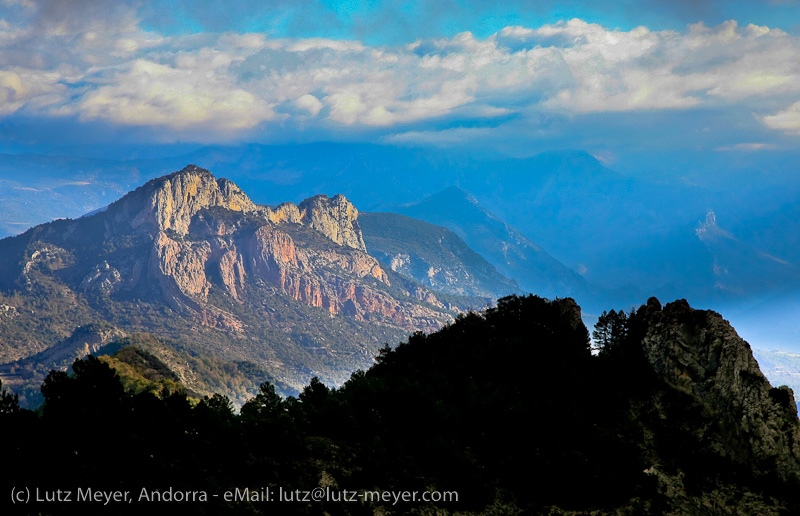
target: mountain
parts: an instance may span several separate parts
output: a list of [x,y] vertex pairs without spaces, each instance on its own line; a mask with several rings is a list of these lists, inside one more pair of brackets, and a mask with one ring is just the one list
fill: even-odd
[[513,167],[492,169],[487,173],[462,182],[461,187],[480,194],[480,200],[484,206],[548,250],[561,261],[574,268],[584,266],[587,279],[609,285],[620,284],[617,275],[610,278],[606,267],[610,262],[627,260],[625,255],[620,256],[619,250],[635,247],[644,238],[657,238],[680,226],[691,223],[716,204],[708,191],[685,184],[651,183],[615,172],[587,152],[579,150],[554,150],[516,161]]
[[485,259],[467,246],[459,236],[445,228],[402,215],[390,213],[361,213],[358,219],[369,254],[379,259],[383,265],[428,287],[446,293],[484,298],[490,303],[501,297],[522,292],[516,282],[503,276]]
[[448,228],[461,238],[469,247],[489,261],[502,274],[517,281],[522,289],[546,297],[564,297],[588,290],[589,285],[581,276],[561,263],[514,228],[484,209],[473,196],[456,187],[450,187],[421,201],[412,204],[390,207],[393,211]]
[[38,226],[18,236],[0,241],[0,303],[4,307],[0,327],[0,360],[7,363],[25,359],[58,346],[74,349],[67,341],[79,326],[104,323],[123,333],[151,332],[194,354],[225,363],[252,362],[275,383],[297,390],[314,375],[334,384],[343,381],[352,370],[369,366],[378,347],[411,331],[433,331],[452,319],[458,309],[482,304],[476,300],[435,293],[391,271],[366,252],[355,206],[343,196],[316,195],[298,204],[287,203],[271,207],[255,204],[234,182],[216,178],[206,170],[190,165],[178,172],[152,180],[109,205],[106,210],[73,220],[60,220]]
[[0,234],[0,238],[18,234],[38,224],[65,217],[78,217],[93,210],[105,206],[139,185],[141,181],[156,176],[147,177],[148,171],[141,173],[135,164],[109,159],[94,159],[77,157],[30,155],[0,155]]

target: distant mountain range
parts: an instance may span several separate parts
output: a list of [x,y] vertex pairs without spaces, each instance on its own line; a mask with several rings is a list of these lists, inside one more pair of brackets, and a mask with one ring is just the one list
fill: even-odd
[[[644,293],[656,293],[665,298],[687,297],[700,304],[715,303],[721,299],[771,295],[777,288],[797,287],[797,276],[792,268],[774,267],[774,257],[794,265],[800,257],[800,249],[790,236],[800,183],[775,180],[777,171],[753,172],[752,182],[735,170],[737,180],[721,188],[719,181],[705,181],[705,187],[679,181],[654,183],[616,173],[587,152],[571,150],[552,151],[522,159],[459,156],[442,151],[359,144],[319,143],[287,146],[242,145],[205,147],[188,151],[182,147],[160,149],[148,160],[145,152],[122,152],[123,160],[82,148],[67,156],[0,155],[0,231],[14,235],[30,226],[59,217],[75,217],[106,205],[147,180],[192,162],[233,180],[259,204],[296,203],[320,193],[344,195],[364,211],[417,203],[454,185],[473,196],[483,208],[589,282],[611,292],[625,291],[629,294],[609,302],[636,304]],[[743,245],[736,249],[700,241],[696,231],[713,211],[718,225]],[[735,282],[720,281],[720,269],[736,270],[738,261],[746,262]],[[524,290],[525,280],[512,275],[483,251],[475,248],[502,273],[517,280]],[[785,199],[784,204],[771,209],[764,205],[765,188],[772,198]],[[79,157],[78,153],[95,153],[96,158]],[[767,275],[775,281],[761,281]]]
[[[104,206],[144,182],[192,162],[233,180],[258,204],[298,203],[315,195],[341,193],[363,211],[394,211],[449,228],[518,288],[551,297],[569,295],[579,300],[590,316],[610,307],[629,308],[651,294],[664,299],[686,298],[696,305],[715,309],[729,316],[742,334],[761,347],[779,346],[800,349],[798,313],[783,302],[800,294],[800,247],[794,238],[800,183],[791,179],[791,162],[784,159],[778,169],[761,167],[753,157],[727,171],[730,181],[716,168],[703,175],[696,169],[650,181],[646,170],[634,177],[617,173],[605,162],[581,150],[555,150],[527,158],[457,155],[445,150],[404,148],[383,145],[316,143],[285,146],[246,145],[193,148],[165,146],[154,150],[73,149],[63,154],[0,156],[0,234],[14,235],[33,225],[62,217],[74,218]],[[477,203],[459,201],[453,186]],[[779,326],[758,324],[767,319],[781,321]],[[537,283],[541,272],[547,272],[548,280]],[[481,227],[483,236],[466,232]]]
[[386,266],[428,287],[446,293],[484,298],[490,304],[501,297],[522,292],[517,282],[500,274],[494,266],[468,246],[459,236],[446,228],[394,213],[360,213],[359,223],[369,253],[377,258]]

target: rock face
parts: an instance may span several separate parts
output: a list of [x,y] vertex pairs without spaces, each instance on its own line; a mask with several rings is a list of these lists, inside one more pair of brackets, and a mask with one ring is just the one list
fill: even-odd
[[83,290],[93,290],[104,294],[108,294],[112,292],[119,286],[122,281],[119,271],[109,265],[107,261],[103,261],[94,268],[82,281],[80,287]]
[[343,195],[339,194],[332,198],[322,195],[317,195],[302,202],[299,206],[301,220],[333,241],[341,245],[365,251],[366,249],[362,235],[357,223],[358,211]]
[[252,213],[258,211],[257,207],[236,185],[225,179],[217,180],[210,172],[190,164],[179,172],[151,181],[109,207],[113,214],[115,223],[146,231],[170,230],[179,235],[185,235],[188,231],[191,220],[200,210],[217,207],[244,213]]
[[656,300],[652,299],[647,306],[640,309],[647,330],[641,342],[645,356],[655,373],[672,388],[686,394],[704,408],[706,415],[719,421],[717,442],[712,444],[719,453],[738,463],[751,465],[756,476],[763,470],[775,468],[782,480],[798,480],[800,472],[800,432],[793,392],[787,387],[773,388],[761,372],[749,346],[721,316],[715,312],[691,309],[685,300],[673,302],[662,309]]
[[[333,315],[345,312],[361,320],[380,314],[400,325],[419,324],[423,328],[432,329],[436,326],[435,317],[423,309],[412,309],[410,305],[399,302],[388,295],[359,281],[365,278],[374,280],[391,287],[387,274],[375,259],[363,252],[332,248],[327,250],[312,250],[296,246],[290,234],[270,226],[263,226],[256,231],[249,243],[246,262],[252,264],[252,273],[266,280],[281,291],[312,306],[325,308]],[[331,270],[343,271],[346,275],[332,274]],[[431,301],[438,304],[434,296]]]
[[[343,195],[337,195],[332,198],[322,195],[315,196],[304,201],[298,206],[291,203],[286,203],[274,208],[254,204],[238,186],[224,178],[216,179],[211,172],[194,165],[189,165],[180,171],[149,182],[109,207],[115,226],[128,226],[132,229],[147,232],[165,231],[180,236],[188,235],[195,216],[204,211],[216,209],[247,215],[255,219],[275,224],[284,223],[307,225],[337,244],[364,251],[365,247],[357,221],[358,211]],[[216,228],[218,234],[230,233],[232,228],[226,226],[225,222],[232,223],[229,219]]]

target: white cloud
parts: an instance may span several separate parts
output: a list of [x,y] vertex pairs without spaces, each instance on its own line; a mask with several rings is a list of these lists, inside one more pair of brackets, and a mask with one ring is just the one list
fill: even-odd
[[329,105],[331,112],[330,116],[331,120],[347,125],[354,125],[358,120],[359,116],[367,110],[367,107],[361,99],[360,95],[356,93],[351,93],[344,92],[340,93],[335,93],[324,98],[325,102]]
[[769,128],[782,131],[791,134],[800,135],[800,101],[793,104],[786,109],[776,114],[762,117],[762,122]]
[[383,141],[390,144],[411,145],[424,145],[445,146],[455,144],[466,141],[481,141],[491,136],[492,132],[491,128],[452,128],[439,131],[411,131],[389,135],[383,138]]
[[332,127],[341,126],[390,127],[443,117],[484,118],[526,114],[532,110],[556,112],[563,115],[728,106],[747,107],[769,128],[800,134],[800,107],[796,104],[776,114],[764,113],[765,98],[788,104],[800,95],[800,38],[771,28],[728,21],[715,28],[696,23],[682,33],[640,27],[627,31],[613,30],[577,19],[537,28],[510,26],[485,39],[466,32],[451,37],[395,47],[374,47],[355,41],[319,38],[274,40],[263,34],[197,34],[172,38],[142,31],[125,2],[113,7],[97,0],[90,0],[74,15],[56,0],[42,0],[24,8],[29,16],[16,25],[0,21],[0,117],[18,113],[37,116],[71,116],[126,125],[161,127],[180,132],[200,127],[209,132],[236,132],[267,124]]
[[23,83],[19,75],[11,71],[0,71],[0,114],[9,114],[14,112],[24,105],[28,90]]
[[199,125],[220,132],[251,128],[261,122],[275,119],[276,115],[270,105],[249,92],[235,86],[227,75],[214,73],[215,69],[225,66],[230,60],[224,56],[208,55],[206,60],[198,61],[194,55],[178,60],[178,66],[173,67],[141,59],[135,61],[112,76],[100,80],[106,83],[82,96],[80,101],[70,109],[82,118],[108,120],[127,125],[152,126],[164,126],[175,129],[195,128]]
[[353,41],[328,39],[324,38],[309,38],[307,39],[299,40],[287,46],[287,49],[291,52],[304,52],[310,50],[329,49],[338,52],[360,52],[366,49],[361,43]]
[[307,111],[313,116],[317,116],[324,106],[319,100],[318,98],[310,94],[305,94],[295,100],[295,103],[298,107]]

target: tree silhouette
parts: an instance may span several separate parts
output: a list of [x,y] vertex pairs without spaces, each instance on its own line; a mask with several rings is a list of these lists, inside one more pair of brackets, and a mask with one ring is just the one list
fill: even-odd
[[0,380],[0,414],[13,414],[18,413],[20,409],[19,404],[19,398],[17,394],[11,394],[7,389],[3,387],[2,380]]
[[612,309],[610,312],[605,311],[599,316],[592,335],[596,348],[602,353],[607,353],[620,344],[627,336],[629,331],[628,326],[629,315],[622,310],[616,311]]

